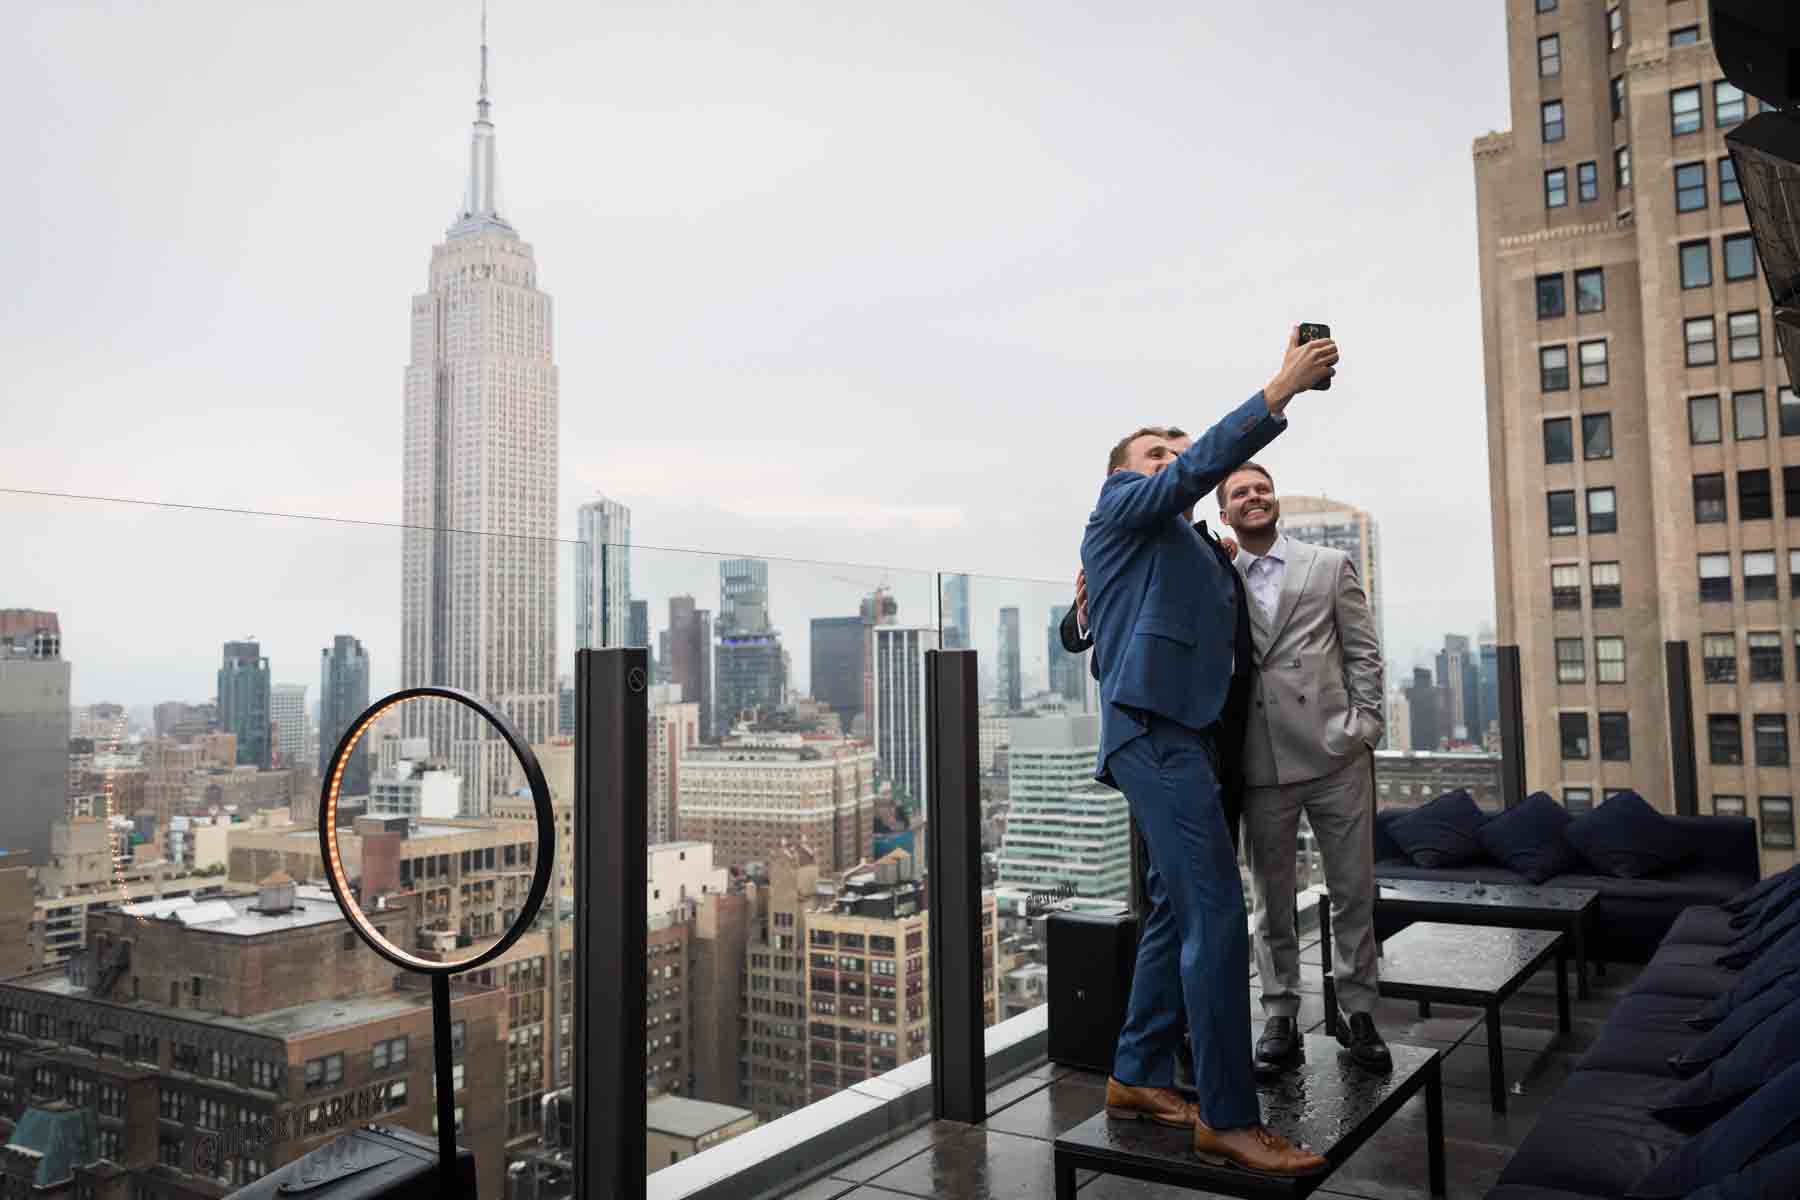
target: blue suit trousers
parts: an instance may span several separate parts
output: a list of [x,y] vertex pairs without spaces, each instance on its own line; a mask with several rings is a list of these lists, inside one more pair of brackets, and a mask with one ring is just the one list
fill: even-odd
[[1193,1051],[1193,1076],[1201,1119],[1215,1130],[1235,1129],[1262,1121],[1252,1063],[1247,916],[1235,854],[1223,814],[1214,748],[1208,736],[1152,714],[1144,733],[1114,750],[1108,763],[1143,834],[1150,857],[1146,880],[1150,910],[1141,932],[1129,1007],[1116,1049],[1114,1074],[1122,1083],[1143,1087],[1171,1087],[1181,1040],[1184,1007]]

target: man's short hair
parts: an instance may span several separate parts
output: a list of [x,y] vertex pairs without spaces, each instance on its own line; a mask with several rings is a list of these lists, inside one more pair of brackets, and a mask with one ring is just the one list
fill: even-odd
[[1171,427],[1147,426],[1138,429],[1123,438],[1113,446],[1109,454],[1107,469],[1107,475],[1124,466],[1127,460],[1130,445],[1141,437],[1152,436],[1166,439],[1186,435],[1179,430]]
[[1227,485],[1232,477],[1245,471],[1252,471],[1262,474],[1268,481],[1272,490],[1274,486],[1272,476],[1268,470],[1258,463],[1251,461],[1246,461],[1227,475],[1226,479],[1221,482],[1217,490],[1217,502],[1222,511],[1226,506],[1226,491]]

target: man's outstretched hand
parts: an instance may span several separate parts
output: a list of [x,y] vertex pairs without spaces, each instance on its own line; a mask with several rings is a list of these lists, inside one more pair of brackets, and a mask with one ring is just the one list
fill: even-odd
[[1293,326],[1281,368],[1264,388],[1264,396],[1271,414],[1280,415],[1294,395],[1314,388],[1334,375],[1339,356],[1334,340],[1324,339],[1301,343],[1299,339],[1299,326]]
[[1078,626],[1081,631],[1086,631],[1088,627],[1088,602],[1087,583],[1084,568],[1078,572],[1075,584],[1075,601],[1077,613]]

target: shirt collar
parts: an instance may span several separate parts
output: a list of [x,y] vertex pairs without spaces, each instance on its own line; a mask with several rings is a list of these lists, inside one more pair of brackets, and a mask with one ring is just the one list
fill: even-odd
[[1239,553],[1240,557],[1239,562],[1240,568],[1245,574],[1258,560],[1267,559],[1280,563],[1285,566],[1288,555],[1288,543],[1284,532],[1278,532],[1277,538],[1267,553],[1262,555],[1257,555],[1244,548],[1240,542]]

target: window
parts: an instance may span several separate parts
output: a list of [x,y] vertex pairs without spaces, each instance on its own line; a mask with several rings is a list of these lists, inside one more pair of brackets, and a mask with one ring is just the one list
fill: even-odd
[[1751,632],[1746,635],[1749,676],[1751,682],[1781,682],[1784,674],[1784,656],[1779,632]]
[[1580,568],[1578,564],[1561,564],[1552,566],[1551,571],[1552,593],[1552,607],[1556,610],[1578,610],[1581,606],[1580,583]]
[[308,1060],[305,1065],[305,1086],[308,1091],[335,1086],[341,1083],[343,1078],[343,1057],[341,1053],[317,1059]]
[[1719,201],[1721,205],[1730,205],[1742,203],[1742,195],[1737,178],[1734,160],[1727,156],[1718,161],[1718,187]]
[[1598,729],[1600,745],[1600,756],[1603,761],[1630,761],[1630,751],[1629,714],[1625,712],[1601,712],[1598,716]]
[[1714,795],[1713,802],[1713,815],[1742,817],[1745,813],[1745,798],[1741,795],[1722,795]]
[[1762,767],[1780,767],[1789,765],[1788,733],[1785,713],[1758,714],[1753,717],[1755,764]]
[[1761,358],[1760,322],[1757,311],[1731,313],[1728,318],[1729,354],[1733,361]]
[[[1800,596],[1800,549],[1789,549],[1790,573],[1790,596]],[[1800,678],[1800,629],[1796,629],[1796,674]],[[1790,513],[1795,513],[1793,491],[1789,491]],[[1791,467],[1786,469],[1790,474],[1790,488],[1793,474],[1800,469]]]
[[1567,169],[1558,167],[1544,171],[1545,204],[1547,208],[1565,207],[1568,201],[1567,192]]
[[1578,163],[1577,170],[1577,200],[1582,203],[1592,202],[1598,199],[1597,166],[1593,161]]
[[1703,680],[1707,683],[1731,684],[1737,682],[1737,662],[1735,654],[1735,637],[1732,633],[1703,634],[1701,642],[1702,650]]
[[1558,4],[1558,0],[1536,0],[1536,11],[1541,14],[1556,11]]
[[402,1066],[406,1063],[408,1055],[408,1039],[404,1037],[377,1042],[371,1049],[371,1070],[381,1071]]
[[1624,76],[1614,76],[1610,82],[1611,117],[1615,122],[1623,118],[1625,107]]
[[1579,814],[1589,812],[1592,808],[1592,788],[1578,787],[1570,787],[1563,790],[1563,804],[1567,812],[1571,814]]
[[1606,385],[1609,379],[1607,343],[1603,340],[1582,341],[1579,345],[1580,379],[1582,387]]
[[1699,40],[1699,29],[1696,24],[1672,29],[1669,34],[1669,46],[1676,47],[1697,44]]
[[1615,182],[1619,190],[1631,186],[1631,167],[1630,150],[1628,146],[1623,146],[1615,148]]
[[1573,445],[1572,420],[1566,417],[1546,419],[1543,426],[1545,461],[1547,465],[1573,462]]
[[1770,483],[1770,472],[1765,468],[1739,470],[1737,477],[1739,520],[1772,519],[1772,499]]
[[[1778,402],[1780,435],[1784,437],[1800,435],[1800,399],[1790,387],[1782,386],[1778,392]],[[1790,515],[1800,515],[1800,511],[1790,506],[1789,511]]]
[[1575,494],[1572,490],[1548,492],[1549,531],[1552,536],[1572,535],[1578,532],[1577,512]]
[[1681,288],[1690,289],[1709,286],[1712,282],[1712,272],[1710,258],[1710,244],[1705,241],[1683,243],[1679,249]]
[[1574,273],[1577,313],[1597,313],[1605,310],[1605,290],[1604,273],[1602,268],[1589,268],[1578,270]]
[[1617,636],[1603,636],[1595,638],[1597,681],[1601,683],[1624,683],[1626,679],[1626,652],[1624,638]]
[[1587,714],[1580,712],[1573,713],[1565,712],[1559,714],[1559,728],[1562,760],[1583,761],[1589,759],[1589,738]]
[[1753,236],[1747,233],[1727,236],[1723,240],[1724,277],[1728,281],[1748,280],[1754,278],[1756,271],[1756,257]]
[[1732,581],[1729,553],[1707,553],[1698,556],[1700,598],[1702,602],[1729,602],[1732,598]]
[[1675,169],[1674,180],[1677,212],[1688,212],[1702,210],[1707,206],[1707,175],[1704,163],[1679,164]]
[[1746,116],[1745,94],[1739,88],[1726,80],[1720,80],[1713,83],[1715,123],[1720,128],[1725,128],[1742,122]]
[[1737,440],[1757,440],[1767,436],[1766,415],[1763,393],[1759,390],[1733,393],[1734,433]]
[[1686,344],[1686,365],[1691,367],[1716,364],[1715,320],[1712,316],[1688,318],[1684,323],[1684,332]]
[[1540,319],[1560,317],[1566,314],[1564,276],[1560,274],[1539,276],[1536,280],[1537,314]]
[[1689,397],[1690,442],[1694,444],[1718,444],[1722,439],[1722,429],[1719,397],[1715,394]]
[[1621,575],[1619,562],[1595,562],[1590,567],[1591,604],[1594,609],[1608,609],[1621,607]]
[[1539,351],[1540,359],[1540,377],[1541,389],[1545,392],[1567,390],[1569,386],[1569,364],[1568,349],[1566,345],[1542,346]]
[[179,1169],[183,1164],[182,1150],[184,1141],[179,1134],[159,1133],[158,1160],[161,1165]]
[[182,1094],[177,1090],[161,1086],[158,1090],[159,1106],[159,1116],[164,1119],[179,1121],[182,1117],[183,1106],[182,1101]]
[[1762,845],[1766,848],[1791,849],[1795,846],[1793,815],[1791,796],[1765,796],[1760,799]]
[[1709,714],[1708,719],[1708,738],[1710,762],[1715,765],[1740,765],[1743,760],[1740,717],[1735,714]]
[[1552,34],[1539,38],[1537,43],[1539,71],[1541,78],[1560,76],[1561,65],[1560,40],[1558,35]]
[[1693,476],[1694,510],[1695,522],[1699,524],[1710,523],[1724,523],[1727,519],[1727,506],[1724,477],[1723,473],[1707,473]]
[[1696,85],[1670,91],[1671,130],[1673,135],[1691,134],[1699,131],[1703,124],[1700,90]]
[[1613,458],[1612,430],[1609,412],[1596,414],[1585,414],[1582,418],[1583,442],[1583,455],[1588,461]]
[[1617,3],[1607,8],[1607,18],[1609,37],[1609,49],[1616,50],[1621,48],[1624,44],[1624,25],[1622,9]]
[[1586,495],[1588,522],[1588,533],[1593,534],[1617,532],[1616,492],[1613,487],[1589,488]]
[[1564,110],[1561,100],[1544,102],[1541,106],[1541,121],[1542,141],[1547,144],[1562,141],[1564,136]]
[[1557,678],[1559,683],[1584,683],[1586,678],[1585,649],[1582,639],[1559,638],[1554,640],[1557,665]]
[[1745,551],[1742,556],[1744,576],[1744,599],[1749,600],[1773,600],[1777,598],[1777,584],[1775,568],[1775,556],[1773,551]]

